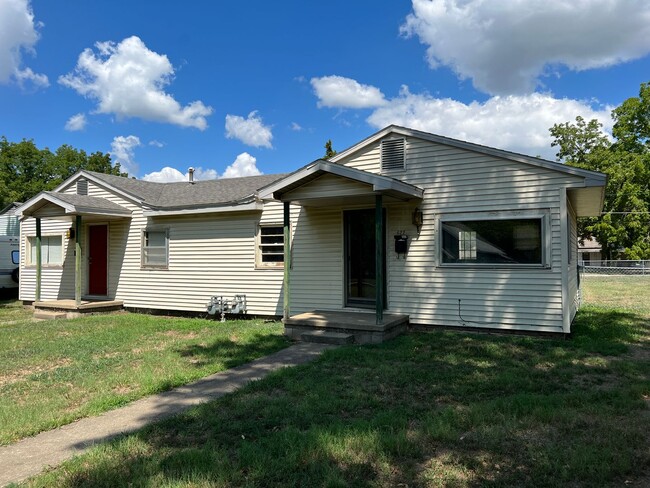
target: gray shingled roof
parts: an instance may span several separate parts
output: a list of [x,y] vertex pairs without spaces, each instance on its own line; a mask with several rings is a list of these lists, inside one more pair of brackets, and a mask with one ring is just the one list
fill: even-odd
[[162,209],[195,208],[242,203],[253,198],[257,190],[287,175],[284,174],[264,175],[200,181],[192,183],[184,182],[162,183],[146,181],[87,171],[91,175],[143,201],[143,203],[153,208]]
[[86,209],[98,211],[104,211],[126,213],[131,213],[128,209],[115,203],[103,198],[83,195],[61,193],[50,191],[44,191],[43,193],[62,201],[75,207],[80,207]]

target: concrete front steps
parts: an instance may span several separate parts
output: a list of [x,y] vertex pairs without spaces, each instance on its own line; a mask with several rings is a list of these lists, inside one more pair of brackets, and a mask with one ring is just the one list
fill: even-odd
[[285,334],[295,340],[331,344],[377,344],[392,339],[407,330],[410,316],[404,314],[384,313],[383,318],[377,325],[375,313],[352,311],[326,311],[316,310],[311,312],[295,315],[284,320]]
[[301,341],[307,342],[338,345],[342,345],[354,343],[354,335],[345,333],[318,330],[314,331],[304,332],[300,335]]
[[63,319],[67,319],[68,317],[66,312],[55,311],[39,310],[38,309],[34,311],[33,318],[39,320],[48,320]]
[[78,305],[75,300],[64,299],[58,300],[36,301],[31,303],[34,309],[34,319],[40,320],[67,319],[77,318],[86,315],[92,315],[102,313],[109,313],[123,309],[123,302],[115,300],[83,300]]

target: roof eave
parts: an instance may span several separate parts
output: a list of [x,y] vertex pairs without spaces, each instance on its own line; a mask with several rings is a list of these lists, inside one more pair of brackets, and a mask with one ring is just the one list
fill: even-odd
[[142,214],[146,217],[176,216],[218,213],[240,212],[249,211],[259,211],[263,210],[264,203],[254,200],[244,203],[231,203],[223,205],[185,207],[183,208],[166,209],[158,208],[145,209]]

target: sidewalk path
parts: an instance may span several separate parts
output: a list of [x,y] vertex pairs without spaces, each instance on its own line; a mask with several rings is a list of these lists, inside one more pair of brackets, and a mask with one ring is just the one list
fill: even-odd
[[333,346],[314,343],[298,343],[276,353],[226,371],[209,376],[190,384],[159,394],[143,398],[124,407],[104,413],[100,416],[85,418],[68,425],[21,440],[14,444],[0,447],[0,486],[4,486],[12,482],[19,482],[42,471],[45,467],[58,465],[65,460],[82,453],[93,446],[122,434],[135,431],[149,424],[179,413],[194,405],[210,401],[234,391],[252,381],[260,379],[275,370],[308,362],[316,358],[326,349]]

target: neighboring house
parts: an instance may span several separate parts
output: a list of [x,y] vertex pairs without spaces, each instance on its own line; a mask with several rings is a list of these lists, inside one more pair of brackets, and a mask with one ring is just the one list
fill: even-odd
[[593,261],[599,261],[603,260],[602,245],[594,238],[585,238],[582,242],[578,241],[578,256],[579,262],[587,264]]
[[17,208],[21,206],[22,202],[12,202],[0,211],[0,236],[18,236],[20,235],[18,218],[15,212]]
[[[88,297],[119,300],[131,309],[202,311],[212,295],[246,294],[249,313],[263,315],[294,314],[314,310],[345,311],[376,310],[378,320],[385,313],[408,314],[411,324],[479,327],[567,333],[578,306],[576,217],[600,214],[606,176],[548,161],[391,125],[329,160],[316,161],[290,174],[163,184],[81,171],[50,192],[43,192],[21,206],[21,299],[29,303],[36,299],[39,269],[36,265],[37,218],[41,228],[40,300]],[[286,245],[284,227],[290,232],[290,249]],[[282,292],[285,280],[290,282],[289,293]]]
[[23,203],[17,202],[12,202],[0,211],[0,289],[10,289],[14,290],[18,288],[19,276],[19,237],[20,233],[18,216],[14,212]]

